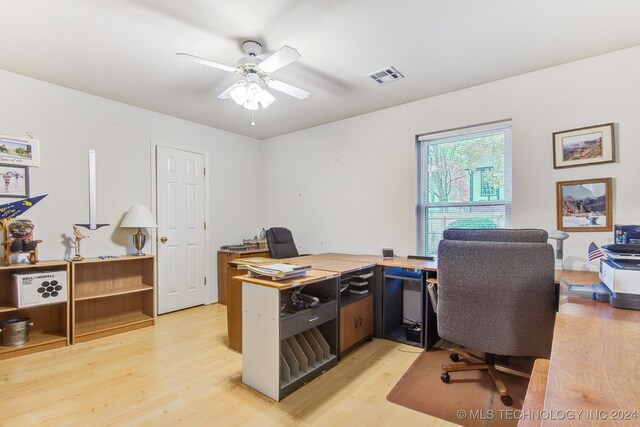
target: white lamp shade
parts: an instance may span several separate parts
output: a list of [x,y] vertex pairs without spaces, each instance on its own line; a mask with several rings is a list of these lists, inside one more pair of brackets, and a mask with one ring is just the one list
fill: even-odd
[[245,85],[239,85],[230,92],[230,95],[234,102],[235,102],[239,105],[243,105],[247,99],[247,89]]
[[120,226],[120,227],[125,228],[157,228],[157,225],[149,209],[145,206],[140,205],[138,206],[131,206]]
[[268,107],[269,106],[275,101],[275,97],[270,93],[266,90],[263,90],[261,95],[260,104],[262,105],[263,109]]

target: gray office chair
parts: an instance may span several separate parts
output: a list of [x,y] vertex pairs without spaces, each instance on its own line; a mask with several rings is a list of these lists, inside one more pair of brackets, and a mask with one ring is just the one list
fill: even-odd
[[555,319],[554,296],[554,250],[547,242],[547,233],[543,230],[517,230],[495,229],[471,230],[452,229],[446,230],[438,249],[438,332],[441,337],[469,349],[485,352],[484,360],[457,348],[449,357],[456,363],[461,357],[471,363],[443,365],[442,381],[449,384],[451,372],[471,370],[488,370],[504,404],[508,406],[514,403],[497,371],[527,377],[529,375],[495,364],[495,355],[510,356],[536,356],[549,358]]
[[266,232],[266,238],[271,258],[278,259],[295,257],[299,256],[291,231],[286,228],[278,227],[271,227]]

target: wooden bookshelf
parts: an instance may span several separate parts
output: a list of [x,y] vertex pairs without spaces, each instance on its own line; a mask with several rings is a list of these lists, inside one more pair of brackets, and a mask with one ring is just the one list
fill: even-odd
[[[16,264],[8,266],[0,266],[0,321],[15,318],[29,317],[33,325],[29,331],[29,341],[21,346],[0,346],[0,360],[64,346],[70,344],[70,311],[69,296],[71,287],[70,283],[69,264],[65,261],[42,261],[36,264]],[[66,276],[67,298],[63,301],[23,307],[18,307],[15,302],[14,295],[13,274],[31,272],[36,273],[51,272],[50,271],[65,272]]]
[[153,325],[156,317],[156,301],[155,256],[125,256],[124,257],[104,259],[94,258],[72,263],[72,342],[77,343],[109,335]]

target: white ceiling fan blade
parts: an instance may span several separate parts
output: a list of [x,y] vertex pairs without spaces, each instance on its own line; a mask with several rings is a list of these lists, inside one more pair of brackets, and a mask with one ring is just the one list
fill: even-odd
[[194,62],[202,64],[208,66],[226,71],[233,72],[237,72],[236,68],[222,64],[206,59],[199,57],[186,53],[176,53],[176,55]]
[[243,84],[243,81],[238,81],[231,86],[220,94],[219,94],[217,98],[222,99],[231,99],[231,95],[230,94],[233,89],[242,84]]
[[309,97],[310,93],[307,91],[291,85],[277,80],[269,79],[268,87],[299,99],[305,99]]
[[262,70],[267,73],[271,73],[293,62],[301,57],[297,50],[286,45],[267,58],[260,62],[259,67]]

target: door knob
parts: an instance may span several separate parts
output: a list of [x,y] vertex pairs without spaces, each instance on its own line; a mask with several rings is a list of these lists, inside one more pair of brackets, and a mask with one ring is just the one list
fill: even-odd
[[167,242],[168,240],[169,239],[165,236],[164,236],[160,238],[160,240],[163,244]]

